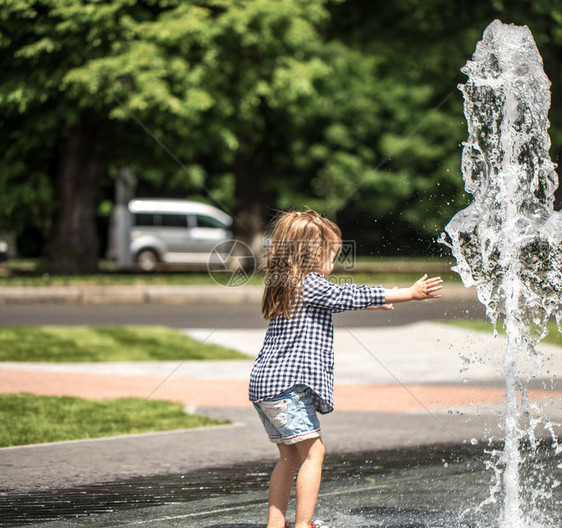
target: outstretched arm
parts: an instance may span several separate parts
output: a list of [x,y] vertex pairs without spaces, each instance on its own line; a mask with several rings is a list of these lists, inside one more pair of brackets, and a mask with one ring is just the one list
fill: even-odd
[[428,278],[428,274],[424,274],[424,276],[408,288],[396,288],[385,291],[385,305],[368,307],[367,310],[382,309],[392,309],[392,304],[397,303],[415,300],[419,300],[439,298],[441,296],[440,292],[443,287],[443,282],[440,277]]
[[363,309],[369,306],[382,305],[385,303],[385,289],[381,286],[371,286],[363,285],[359,286],[351,283],[346,283],[342,285],[335,284],[329,281],[319,273],[309,273],[305,278],[303,284],[303,300],[306,305],[318,308],[326,309],[334,313],[350,310],[356,310]]

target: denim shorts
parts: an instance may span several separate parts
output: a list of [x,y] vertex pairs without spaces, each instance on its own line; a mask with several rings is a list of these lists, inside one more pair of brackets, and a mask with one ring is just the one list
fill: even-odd
[[296,385],[290,389],[270,399],[255,403],[254,404],[271,442],[275,443],[292,444],[305,440],[321,436],[320,425],[313,402],[311,390],[304,385]]

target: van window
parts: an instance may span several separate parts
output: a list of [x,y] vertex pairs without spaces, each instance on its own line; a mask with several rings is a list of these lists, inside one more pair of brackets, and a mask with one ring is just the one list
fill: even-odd
[[134,221],[134,225],[144,227],[151,227],[157,225],[157,222],[154,214],[150,213],[136,213],[133,215]]
[[161,214],[161,225],[164,227],[176,227],[187,228],[187,218],[185,214]]
[[196,215],[196,221],[197,227],[212,228],[216,228],[225,229],[224,224],[218,220],[212,217],[204,215]]

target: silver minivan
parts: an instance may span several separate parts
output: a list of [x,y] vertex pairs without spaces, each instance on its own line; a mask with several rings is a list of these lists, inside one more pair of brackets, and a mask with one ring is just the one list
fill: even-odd
[[[232,217],[215,207],[197,201],[165,199],[134,199],[127,205],[131,216],[130,249],[132,257],[138,268],[145,271],[153,271],[159,263],[172,264],[183,264],[201,268],[214,264],[222,264],[228,253],[229,242],[232,238],[231,228],[233,221]],[[115,252],[110,248],[109,254],[110,258]]]

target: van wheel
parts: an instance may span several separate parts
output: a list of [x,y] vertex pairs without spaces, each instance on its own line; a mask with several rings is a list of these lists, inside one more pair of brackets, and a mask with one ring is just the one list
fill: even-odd
[[154,251],[149,249],[139,251],[136,258],[136,263],[139,269],[143,271],[154,271],[159,261],[158,256]]

